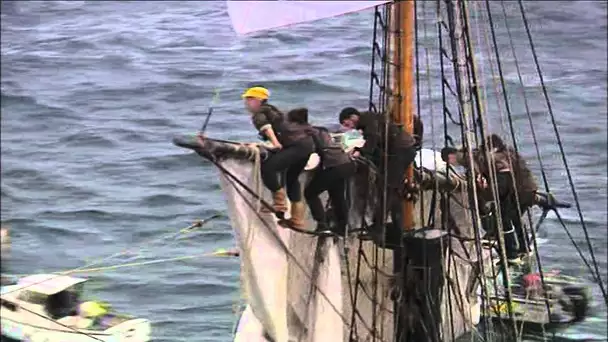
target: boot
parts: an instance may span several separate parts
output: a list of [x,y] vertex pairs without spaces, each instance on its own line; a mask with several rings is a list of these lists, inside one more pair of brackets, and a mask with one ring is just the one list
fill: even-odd
[[[272,194],[273,202],[272,206],[275,212],[283,213],[287,211],[286,194],[285,190],[286,189],[282,188]],[[261,209],[261,212],[266,213],[270,213],[271,211],[267,208],[263,206]]]
[[303,201],[299,201],[297,202],[291,202],[291,216],[286,223],[291,227],[298,229],[305,229],[305,205]]

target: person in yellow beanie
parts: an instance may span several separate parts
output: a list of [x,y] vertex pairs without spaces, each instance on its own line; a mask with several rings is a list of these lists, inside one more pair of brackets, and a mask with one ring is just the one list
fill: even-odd
[[[286,197],[291,201],[291,214],[290,225],[300,229],[304,227],[305,206],[302,199],[302,192],[299,180],[299,175],[304,169],[313,150],[313,140],[307,132],[309,126],[290,123],[279,109],[269,103],[270,92],[266,88],[257,86],[247,89],[242,95],[247,109],[251,114],[252,123],[262,136],[268,137],[274,148],[274,152],[262,163],[261,169],[263,184],[272,192],[273,200],[273,208],[279,218],[283,219],[287,208]],[[285,172],[285,190],[279,182],[279,173]]]

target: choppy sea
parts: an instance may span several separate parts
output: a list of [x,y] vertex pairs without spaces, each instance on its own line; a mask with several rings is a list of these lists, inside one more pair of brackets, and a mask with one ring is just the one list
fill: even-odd
[[[215,169],[190,152],[171,144],[173,135],[198,131],[215,91],[220,95],[208,131],[209,136],[225,139],[254,140],[257,136],[242,108],[239,93],[250,84],[265,84],[279,107],[308,106],[317,124],[335,124],[337,113],[344,105],[366,106],[368,96],[372,13],[368,11],[247,38],[238,38],[231,29],[224,2],[170,1],[1,1],[1,220],[12,229],[12,249],[9,263],[3,262],[3,272],[18,274],[64,270],[93,263],[113,254],[127,250],[133,252],[100,265],[193,255],[233,246],[231,228],[227,218],[211,222],[202,230],[177,239],[159,239],[213,213],[224,213],[226,208]],[[607,82],[606,3],[601,1],[573,2],[545,1],[526,3],[536,45],[586,221],[605,280],[607,273]],[[155,341],[229,341],[236,316],[232,307],[239,301],[239,267],[236,259],[204,257],[189,260],[91,273],[90,295],[110,302],[118,309],[153,321]],[[553,214],[541,230],[541,252],[546,268],[589,279],[589,275]],[[535,114],[543,159],[552,191],[563,200],[573,201],[546,111]],[[606,312],[598,288],[593,289],[596,308],[592,318],[561,333],[574,340],[606,339]],[[506,2],[516,41],[525,51],[527,43],[515,3]],[[584,245],[585,239],[574,209],[561,212],[577,243]],[[521,55],[526,88],[538,89],[529,49]],[[537,171],[533,144],[522,127],[520,147]],[[527,116],[518,105],[514,125],[527,128]],[[517,77],[512,63],[505,67],[506,78],[515,85]],[[503,26],[497,28],[500,45],[508,44]],[[437,75],[439,63],[430,63],[430,74]],[[443,141],[438,127],[434,138],[438,145]],[[542,106],[542,96],[535,97],[535,106]],[[433,133],[427,133],[425,145],[431,142]],[[440,98],[434,98],[437,116]]]

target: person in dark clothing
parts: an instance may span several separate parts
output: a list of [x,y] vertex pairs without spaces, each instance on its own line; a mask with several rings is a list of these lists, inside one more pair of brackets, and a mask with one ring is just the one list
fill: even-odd
[[[390,211],[394,229],[402,230],[404,222],[404,208],[402,204],[404,182],[407,168],[414,161],[416,154],[416,139],[393,123],[388,123],[388,133],[385,128],[386,123],[384,115],[368,112],[361,113],[353,107],[346,107],[339,113],[339,120],[342,125],[348,128],[361,130],[366,144],[360,149],[356,149],[354,156],[361,155],[370,160],[377,166],[380,173],[386,173],[386,190],[387,198],[385,212],[377,211],[373,228],[377,234],[382,230],[381,223],[386,215],[386,211]],[[381,190],[385,188],[381,178],[379,177]],[[384,152],[388,160],[385,166]],[[388,146],[383,146],[388,139]]]
[[517,164],[520,162],[513,158],[521,159],[513,150],[508,148],[499,136],[493,134],[485,139],[490,144],[487,146],[482,146],[478,164],[482,176],[489,180],[490,170],[484,156],[486,152],[496,171],[496,177],[503,232],[505,239],[506,256],[510,263],[520,263],[519,254],[526,251],[527,239],[521,220],[521,207],[518,203],[518,189],[514,180],[518,175]]
[[[291,222],[295,228],[302,228],[304,224],[304,206],[299,178],[300,173],[304,170],[313,148],[313,142],[305,126],[289,123],[277,108],[268,103],[269,94],[268,90],[262,87],[254,87],[248,89],[242,96],[245,100],[246,107],[252,115],[252,122],[258,131],[270,140],[275,150],[262,164],[261,169],[263,184],[272,192],[273,200],[273,208],[278,214],[279,218],[283,218],[283,214],[287,209],[286,196],[291,201]],[[279,181],[279,175],[285,171],[285,185],[287,192],[282,187]]]
[[456,148],[452,147],[444,147],[441,151],[441,157],[444,162],[448,165],[453,166],[457,164],[457,154],[458,150]]
[[[324,127],[314,126],[309,130],[315,146],[314,152],[319,155],[320,163],[311,180],[305,189],[304,194],[313,218],[317,223],[317,232],[330,232],[340,235],[345,235],[348,219],[348,206],[346,196],[346,190],[349,179],[355,174],[355,164],[343,150],[341,145],[334,142],[328,130]],[[303,125],[308,125],[308,111],[305,107],[293,110],[288,113],[288,120]],[[330,228],[324,207],[319,195],[327,190],[336,222],[334,227]]]
[[528,167],[526,162],[512,147],[508,147],[502,142],[498,136],[492,134],[492,139],[496,140],[494,143],[501,147],[501,151],[505,156],[512,172],[511,182],[515,182],[511,187],[513,191],[512,200],[514,203],[511,213],[511,220],[516,232],[519,247],[518,254],[527,254],[529,251],[530,242],[526,233],[523,228],[523,224],[521,220],[522,215],[531,207],[534,205],[536,192],[538,188],[536,180],[533,174]]

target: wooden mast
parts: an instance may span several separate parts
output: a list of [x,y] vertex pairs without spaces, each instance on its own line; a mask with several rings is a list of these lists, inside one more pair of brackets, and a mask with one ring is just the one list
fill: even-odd
[[[391,102],[388,106],[392,122],[403,127],[406,132],[412,134],[413,130],[414,87],[413,62],[414,20],[414,0],[406,0],[402,1],[396,0],[391,6],[389,32],[389,41],[391,53],[391,62],[388,66],[390,87],[392,91]],[[402,293],[394,303],[394,325],[395,341],[401,342],[406,341],[411,336],[410,311],[404,299],[407,291],[405,286],[407,274],[406,275],[405,250],[400,247],[394,250],[393,257],[393,270]],[[414,209],[413,202],[404,200],[402,204],[404,208],[403,227],[399,227],[405,231],[414,230],[414,222],[413,217]],[[412,179],[413,169],[411,165],[406,172],[408,182]]]
[[[402,126],[406,132],[413,134],[413,121],[415,101],[414,86],[414,25],[415,15],[414,0],[406,0],[402,1],[397,1],[393,4],[390,29],[393,60],[396,66],[392,68],[392,87],[394,94],[390,108],[393,122]],[[411,201],[404,200],[404,230],[410,230],[414,229],[414,203]],[[413,166],[409,166],[406,175],[410,185],[413,177]]]

